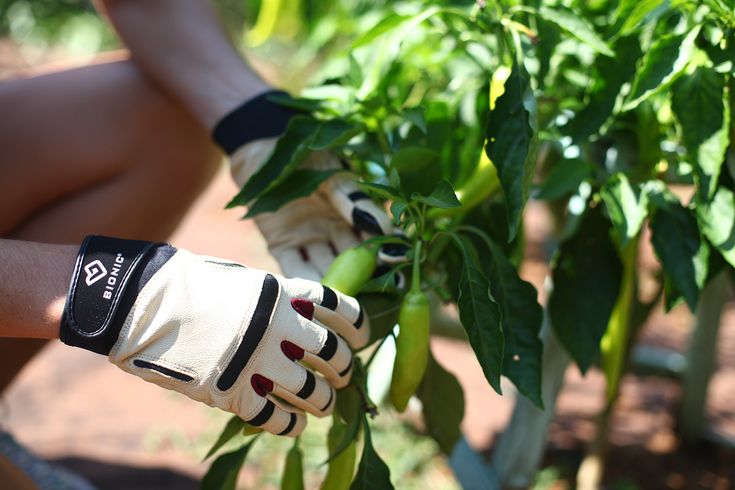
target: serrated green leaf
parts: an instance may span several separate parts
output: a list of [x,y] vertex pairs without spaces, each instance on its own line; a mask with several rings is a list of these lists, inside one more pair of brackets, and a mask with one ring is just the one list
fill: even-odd
[[613,225],[613,231],[621,247],[625,247],[630,240],[638,235],[648,212],[648,198],[639,185],[632,185],[624,173],[616,173],[608,179],[601,190],[601,196],[604,202]]
[[286,204],[296,199],[308,196],[318,188],[320,184],[341,170],[336,169],[326,170],[302,169],[297,169],[288,176],[259,197],[249,208],[245,218],[252,218],[264,212],[272,212],[276,211]]
[[700,28],[696,27],[687,33],[683,34],[672,34],[663,36],[657,39],[643,57],[642,64],[635,77],[631,91],[623,108],[625,110],[632,110],[653,94],[668,86],[682,71],[690,60],[694,50],[694,44]]
[[589,46],[596,51],[606,56],[613,56],[615,54],[608,44],[597,34],[593,28],[584,18],[581,14],[565,7],[557,5],[553,8],[542,6],[538,11],[544,19],[558,25],[559,27]]
[[729,107],[724,96],[725,88],[724,77],[711,68],[700,66],[690,75],[682,75],[673,86],[672,108],[682,128],[682,138],[687,150],[691,162],[695,164],[695,172],[698,182],[698,198],[702,201],[707,201],[715,191],[717,182],[729,143]]
[[428,357],[426,372],[417,393],[417,397],[421,400],[423,417],[427,432],[439,445],[440,449],[446,454],[450,455],[456,443],[462,435],[460,425],[464,416],[465,403],[462,387],[454,376],[443,368],[430,353]]
[[682,295],[692,311],[696,311],[699,293],[706,279],[709,254],[709,249],[704,241],[700,237],[696,219],[691,212],[676,202],[668,201],[664,205],[656,204],[651,223],[652,236],[651,240],[656,254],[660,260],[667,275],[671,280],[671,285]]
[[477,260],[472,243],[467,239],[457,235],[453,235],[463,257],[458,284],[459,293],[457,304],[459,311],[460,320],[467,334],[471,345],[489,383],[497,393],[501,394],[500,378],[502,371],[504,351],[504,336],[501,320],[501,312],[499,306],[491,296],[489,281],[482,272]]
[[310,153],[309,147],[321,124],[313,118],[302,116],[294,116],[290,121],[285,132],[279,139],[271,156],[263,165],[248,181],[227,206],[229,208],[247,204],[287,177]]
[[257,439],[257,436],[238,449],[220,456],[214,461],[201,481],[201,490],[235,490],[238,476],[240,470],[243,465],[248,453]]
[[542,375],[541,371],[543,347],[539,334],[543,318],[543,311],[537,300],[537,292],[534,286],[520,278],[516,270],[497,245],[489,241],[491,259],[488,269],[488,277],[492,294],[500,308],[503,320],[503,330],[505,343],[502,373],[514,383],[518,390],[538,407],[543,410],[543,403],[541,395]]
[[321,123],[309,145],[309,149],[314,150],[322,150],[331,149],[346,143],[361,131],[360,127],[340,119],[332,119]]
[[234,415],[229,420],[216,441],[207,453],[203,460],[207,459],[217,452],[220,448],[234,437],[242,432],[242,431],[248,424],[243,419],[238,416]]
[[560,341],[584,374],[599,354],[600,344],[619,294],[622,268],[618,254],[609,236],[609,224],[604,218],[599,206],[586,211],[575,234],[563,242],[553,268],[553,280],[554,288],[549,301],[549,309],[552,325]]
[[536,104],[525,69],[515,63],[512,71],[505,83],[505,92],[498,98],[490,115],[486,131],[487,144],[486,149],[487,156],[494,164],[505,195],[508,215],[509,240],[514,239],[519,227],[523,209],[528,198],[536,163],[537,143]]
[[729,264],[735,267],[735,196],[732,191],[724,187],[719,187],[710,202],[697,205],[696,212],[701,231],[710,242],[722,255]]
[[372,444],[370,429],[367,419],[363,417],[364,445],[363,452],[358,467],[357,472],[350,488],[352,490],[391,490],[394,488],[390,480],[390,471],[388,467],[379,456],[375,450]]
[[411,196],[412,200],[426,204],[437,208],[446,209],[455,208],[461,206],[460,202],[457,198],[454,190],[450,183],[442,179],[432,193],[428,196],[423,196],[417,193],[415,193]]
[[545,182],[540,185],[535,198],[543,200],[554,200],[576,192],[582,182],[592,177],[594,169],[590,164],[584,161],[583,160],[563,160],[554,166]]

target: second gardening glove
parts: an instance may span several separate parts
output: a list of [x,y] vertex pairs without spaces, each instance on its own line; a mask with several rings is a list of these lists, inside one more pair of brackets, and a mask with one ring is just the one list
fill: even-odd
[[195,254],[160,243],[89,236],[82,244],[75,267],[61,325],[60,338],[65,343],[109,356],[110,361],[122,369],[157,385],[180,392],[193,399],[236,414],[249,423],[275,434],[295,436],[302,432],[306,422],[304,411],[321,416],[331,413],[335,403],[335,390],[349,383],[353,364],[352,350],[366,345],[369,335],[368,319],[356,300],[312,281],[285,278],[225,260]]
[[[269,246],[270,252],[279,263],[284,274],[289,277],[298,277],[319,281],[336,255],[360,242],[362,233],[368,236],[394,234],[394,229],[387,214],[364,193],[356,187],[350,174],[340,172],[330,178],[309,196],[292,201],[276,211],[257,215],[254,219]],[[252,99],[225,116],[214,129],[213,138],[229,156],[234,180],[241,188],[266,163],[274,150],[278,136],[283,133],[295,112],[271,101],[275,95],[285,96],[280,92],[269,92]],[[314,151],[307,158],[301,168],[316,170],[328,170],[346,168],[346,164],[329,151]],[[396,262],[405,259],[405,247],[397,244],[385,244],[378,255],[384,262]]]

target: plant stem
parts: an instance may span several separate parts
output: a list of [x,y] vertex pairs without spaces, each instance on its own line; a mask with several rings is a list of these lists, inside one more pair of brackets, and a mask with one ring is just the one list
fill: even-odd
[[421,291],[420,276],[421,253],[422,251],[422,242],[420,238],[416,243],[414,249],[414,254],[412,275],[412,279],[411,292],[415,292],[417,293]]

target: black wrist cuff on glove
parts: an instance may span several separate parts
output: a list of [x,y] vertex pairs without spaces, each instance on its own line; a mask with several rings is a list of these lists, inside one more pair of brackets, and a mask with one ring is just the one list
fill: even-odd
[[61,322],[60,337],[63,343],[107,355],[117,340],[120,331],[139,293],[148,281],[177,250],[166,244],[134,240],[126,240],[93,235],[86,237],[81,246],[76,262]]
[[275,97],[290,97],[287,93],[280,91],[269,91],[247,101],[229,113],[215,126],[212,136],[215,141],[229,156],[239,148],[251,141],[279,136],[284,132],[290,119],[299,112],[276,103],[271,100]]

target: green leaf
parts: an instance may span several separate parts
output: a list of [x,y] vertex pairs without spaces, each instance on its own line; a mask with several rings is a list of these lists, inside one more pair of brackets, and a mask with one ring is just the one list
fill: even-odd
[[318,188],[320,184],[341,170],[337,169],[325,170],[303,169],[299,169],[294,171],[287,177],[261,195],[249,208],[245,218],[251,218],[265,212],[271,212],[276,211],[286,204],[296,199],[308,196]]
[[606,42],[597,34],[593,28],[584,18],[581,14],[570,9],[560,6],[555,6],[553,9],[546,6],[541,6],[539,12],[544,19],[558,25],[559,27],[600,53],[607,56],[614,56],[614,52]]
[[309,145],[309,149],[314,150],[324,150],[333,148],[345,144],[353,137],[363,130],[359,127],[340,119],[332,119],[321,124],[314,135],[312,140]]
[[577,143],[584,142],[587,138],[600,132],[603,127],[612,115],[624,84],[632,79],[636,72],[636,65],[642,53],[638,36],[630,36],[619,39],[615,44],[616,52],[616,57],[598,56],[595,60],[593,67],[593,83],[588,94],[588,99],[577,113],[564,127],[565,131],[572,136]]
[[363,417],[364,441],[364,448],[355,478],[350,487],[351,490],[391,490],[394,488],[390,480],[390,470],[376,452],[372,444],[370,429],[367,419]]
[[403,213],[406,209],[408,207],[408,203],[401,201],[396,201],[391,204],[390,209],[393,219],[394,223],[397,225],[400,223],[401,217]]
[[549,301],[549,311],[552,324],[560,341],[577,363],[584,374],[599,354],[601,339],[605,332],[620,290],[622,265],[617,252],[609,236],[609,224],[602,215],[601,205],[586,211],[575,234],[563,242],[553,268],[553,280],[554,288]]
[[454,208],[461,206],[460,202],[457,198],[455,192],[450,183],[443,179],[429,196],[425,197],[417,193],[415,193],[411,196],[412,200],[426,204],[433,207],[445,209]]
[[370,338],[369,345],[376,341],[385,337],[391,332],[397,323],[401,303],[399,296],[375,293],[360,293],[358,297],[360,304],[364,309],[370,321]]
[[248,425],[243,419],[238,416],[234,415],[229,420],[216,441],[207,453],[203,460],[205,460],[212,456],[218,450],[235,436],[241,433],[244,428]]
[[701,231],[710,242],[722,255],[729,264],[735,267],[735,196],[731,190],[719,186],[711,202],[704,204],[699,204],[696,209],[697,217]]
[[249,451],[258,437],[255,437],[237,450],[219,456],[212,464],[202,480],[201,485],[201,490],[235,490],[238,476],[240,470],[243,465]]
[[391,162],[391,168],[396,170],[400,178],[400,185],[403,192],[409,196],[415,193],[423,195],[429,195],[435,188],[437,183],[441,178],[441,167],[439,164],[440,156],[438,152],[432,149],[418,146],[409,146],[400,149],[394,153]]
[[509,233],[509,240],[514,239],[519,227],[523,209],[528,198],[535,170],[537,146],[536,104],[525,69],[515,63],[511,73],[505,84],[505,92],[497,100],[494,109],[490,114],[486,132],[487,143],[485,152],[495,166],[504,192],[507,205]]
[[289,95],[281,94],[272,94],[267,96],[267,99],[279,105],[304,112],[315,112],[323,109],[323,100],[305,98],[293,97]]
[[441,10],[436,7],[432,7],[416,15],[403,15],[392,12],[352,43],[352,50],[370,43],[377,38],[381,36],[404,26],[405,30],[411,29]]
[[656,254],[660,260],[666,273],[671,280],[671,285],[682,295],[692,311],[696,311],[699,293],[706,279],[709,250],[706,243],[700,237],[696,219],[689,210],[685,209],[680,203],[669,200],[663,205],[655,201],[655,209],[651,222],[652,236],[651,240]]
[[[658,16],[667,11],[671,8],[671,1],[653,0],[622,0],[618,5],[614,25],[620,29],[613,28],[613,32],[617,30],[619,34],[624,36],[635,32],[641,24],[650,22],[658,18]],[[682,3],[676,1],[673,3]]]
[[417,393],[417,397],[421,400],[423,417],[427,432],[438,443],[440,448],[445,454],[450,455],[456,443],[462,435],[460,425],[464,416],[465,403],[462,387],[454,376],[443,368],[430,353],[425,374]]
[[343,430],[343,434],[336,446],[334,450],[328,457],[327,462],[331,461],[345,451],[351,443],[357,439],[364,414],[364,411],[361,407],[361,398],[354,385],[350,385],[348,388],[338,391],[338,403],[341,396],[343,399],[348,396],[352,398],[356,395],[358,402],[357,411],[348,415],[347,422]]
[[576,192],[582,182],[591,178],[594,170],[590,164],[584,161],[583,160],[564,160],[554,166],[545,182],[539,186],[539,192],[534,198],[544,200],[554,200]]
[[515,384],[519,391],[541,409],[544,409],[541,395],[542,375],[541,369],[543,346],[539,334],[543,318],[543,311],[537,300],[537,292],[534,286],[520,278],[516,270],[497,245],[488,241],[492,258],[487,272],[492,294],[500,308],[503,320],[503,330],[505,341],[503,368],[502,372]]
[[467,334],[471,345],[489,383],[497,393],[501,394],[500,377],[502,372],[504,349],[504,335],[501,322],[501,312],[499,306],[491,296],[489,282],[482,272],[477,260],[473,244],[467,239],[457,235],[452,235],[460,250],[463,257],[458,284],[459,293],[457,304],[459,311],[460,320]]
[[309,147],[319,129],[321,124],[313,118],[302,116],[294,116],[290,121],[285,132],[279,139],[271,156],[265,163],[248,181],[227,206],[229,208],[241,205],[245,205],[268,190],[268,189],[287,177],[310,153]]
[[405,109],[400,113],[403,119],[411,123],[418,128],[424,135],[427,134],[428,129],[425,114],[426,111],[424,107],[415,107],[411,108]]
[[606,206],[613,225],[613,231],[621,247],[625,247],[629,240],[637,236],[648,213],[648,201],[647,194],[637,185],[632,185],[624,173],[616,173],[608,179],[601,190],[601,196]]
[[681,125],[683,141],[687,149],[690,160],[695,166],[695,172],[698,182],[698,195],[700,200],[707,201],[715,191],[717,182],[729,143],[729,113],[728,106],[724,93],[725,84],[723,76],[711,68],[699,66],[692,74],[681,76],[673,86],[672,109]]
[[403,197],[398,189],[391,186],[376,183],[358,182],[357,185],[358,185],[369,193],[373,194],[381,198],[388,200],[398,200],[402,201]]
[[663,36],[657,39],[645,54],[641,65],[635,77],[631,91],[623,108],[625,110],[632,110],[653,94],[668,86],[683,70],[691,58],[694,48],[695,40],[699,32],[699,26],[686,33],[682,34],[672,34]]

